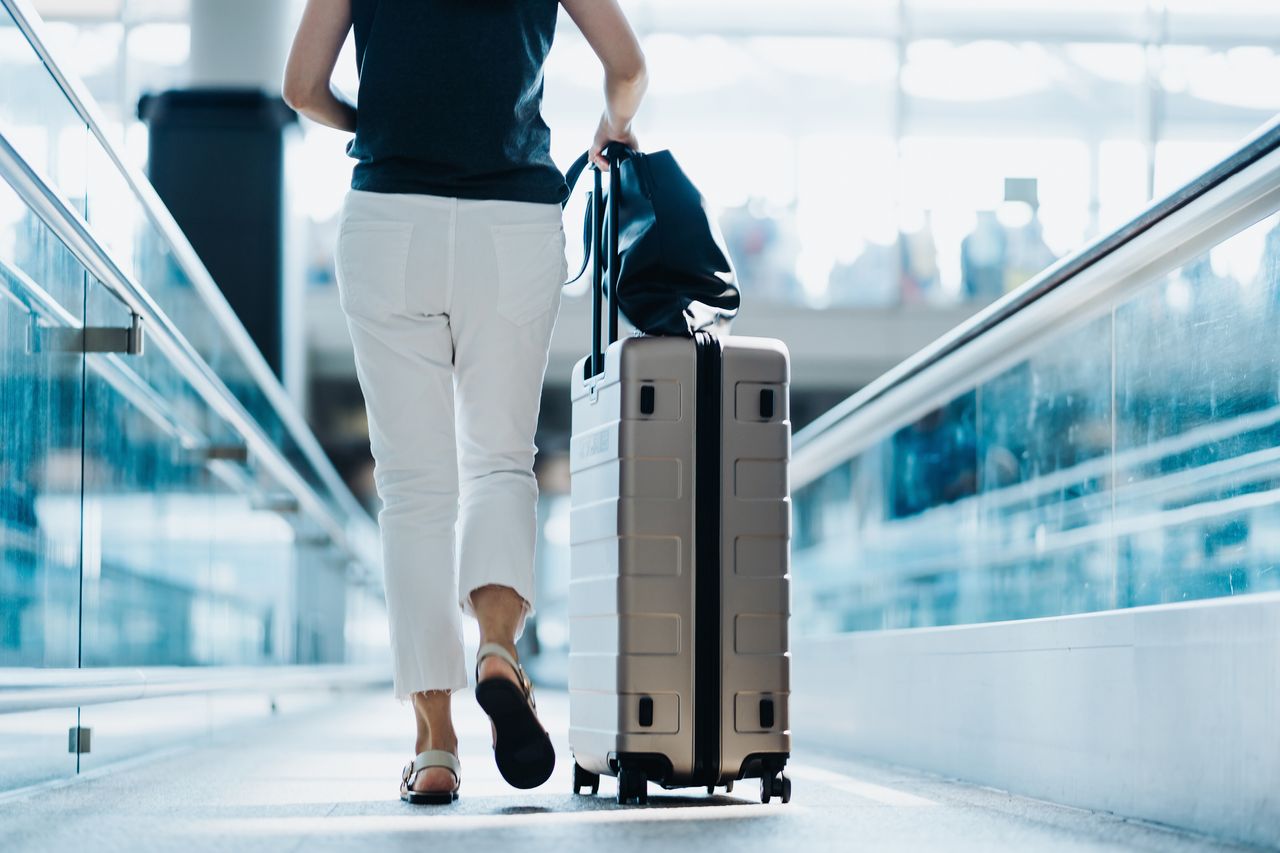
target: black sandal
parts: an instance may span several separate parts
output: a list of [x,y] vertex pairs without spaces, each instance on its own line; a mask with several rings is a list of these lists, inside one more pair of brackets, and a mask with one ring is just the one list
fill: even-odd
[[[530,680],[514,657],[498,644],[482,645],[477,656],[477,674],[476,699],[492,721],[494,730],[494,750],[497,766],[504,779],[514,787],[522,789],[535,788],[548,780],[554,770],[555,754],[550,737],[538,719]],[[479,665],[490,656],[500,658],[511,666],[519,678],[519,684],[505,678],[479,679]]]
[[[400,793],[402,801],[417,805],[447,805],[459,799],[460,777],[460,764],[456,756],[449,752],[438,750],[427,750],[417,755],[403,770]],[[412,789],[418,774],[430,768],[442,768],[450,771],[455,779],[454,788],[450,791],[419,792]]]

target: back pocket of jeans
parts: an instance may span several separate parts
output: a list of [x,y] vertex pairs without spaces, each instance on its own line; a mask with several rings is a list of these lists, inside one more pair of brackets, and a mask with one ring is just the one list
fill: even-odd
[[406,222],[370,221],[348,221],[341,225],[338,243],[337,274],[341,305],[348,314],[373,317],[404,313],[406,309],[406,279],[408,258],[414,225]]
[[558,223],[491,225],[497,268],[498,284],[497,312],[512,323],[524,325],[545,314],[556,305],[566,272],[564,231]]

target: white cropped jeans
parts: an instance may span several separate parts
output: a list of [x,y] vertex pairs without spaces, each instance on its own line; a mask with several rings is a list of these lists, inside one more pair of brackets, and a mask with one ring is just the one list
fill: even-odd
[[342,211],[337,260],[339,292],[354,346],[358,378],[365,398],[377,489],[396,695],[402,698],[419,691],[461,689],[468,684],[460,614],[471,613],[471,592],[487,585],[509,586],[525,599],[527,617],[533,606],[537,485],[533,474],[534,438],[549,347],[566,271],[561,209],[555,205],[351,191]]

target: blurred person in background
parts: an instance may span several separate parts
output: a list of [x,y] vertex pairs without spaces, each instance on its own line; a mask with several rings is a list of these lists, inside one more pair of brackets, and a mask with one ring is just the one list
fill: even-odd
[[1008,238],[994,211],[978,211],[974,230],[962,240],[961,248],[962,292],[965,298],[977,302],[990,302],[1003,294],[1008,247]]
[[1030,220],[1021,226],[1008,229],[1007,256],[1005,270],[1004,292],[1012,291],[1031,279],[1056,261],[1058,257],[1043,239],[1043,227],[1036,207],[1032,207]]
[[[530,682],[518,662],[515,644],[533,607],[535,519],[534,436],[550,340],[566,272],[561,205],[569,190],[549,154],[550,132],[541,115],[544,65],[553,40],[559,6],[563,5],[605,67],[606,106],[590,149],[593,161],[607,170],[602,151],[611,140],[638,148],[632,126],[648,81],[642,51],[616,0],[493,0],[465,3],[442,0],[308,0],[286,69],[283,94],[290,105],[314,121],[356,134],[347,150],[357,162],[341,218],[337,255],[338,284],[368,415],[377,489],[383,505],[379,513],[396,696],[412,700],[417,722],[415,756],[401,775],[401,798],[411,803],[444,804],[456,800],[461,774],[449,697],[468,683],[460,616],[473,614],[480,626],[476,697],[493,722],[495,759],[504,778],[518,788],[534,788],[552,775],[555,751],[536,714]],[[358,105],[348,101],[330,84],[337,58],[352,28],[360,76]]]
[[868,241],[863,244],[861,252],[850,263],[835,263],[829,273],[827,295],[831,304],[850,306],[868,306],[881,307],[897,305],[900,293],[897,283],[900,250],[895,246]]
[[998,215],[1006,229],[1007,241],[1004,293],[1016,289],[1056,261],[1057,256],[1043,239],[1043,228],[1039,215],[1040,204],[1037,178],[1031,177],[1006,177],[1004,181],[1004,203]]
[[794,304],[804,301],[801,286],[795,271],[797,248],[793,233],[793,211],[778,212],[771,210],[762,199],[751,199],[744,205],[726,210],[719,220],[740,284],[747,293],[763,302]]
[[940,275],[937,260],[937,253],[932,226],[932,213],[926,210],[917,227],[905,227],[900,231],[898,241],[900,262],[899,287],[902,304],[911,305],[925,304],[937,299],[940,286]]

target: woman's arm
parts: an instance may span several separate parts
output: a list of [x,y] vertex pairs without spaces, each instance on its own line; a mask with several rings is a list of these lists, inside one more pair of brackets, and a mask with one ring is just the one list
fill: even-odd
[[356,107],[334,90],[331,79],[337,60],[352,24],[350,0],[308,0],[289,55],[282,88],[285,101],[295,110],[318,123],[353,133],[356,128]]
[[578,27],[604,66],[606,107],[591,148],[591,159],[602,169],[609,168],[601,153],[609,141],[617,141],[634,148],[638,146],[631,126],[645,92],[648,80],[644,56],[638,40],[616,0],[560,0],[561,4]]

